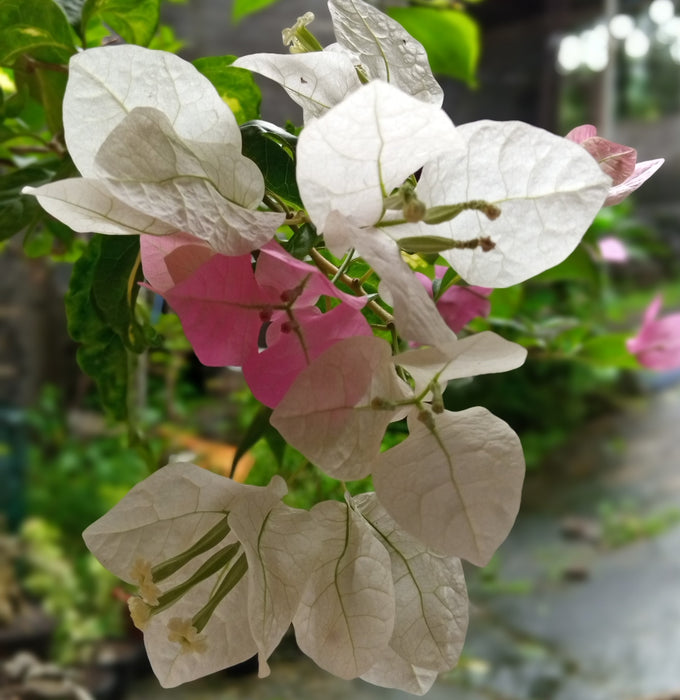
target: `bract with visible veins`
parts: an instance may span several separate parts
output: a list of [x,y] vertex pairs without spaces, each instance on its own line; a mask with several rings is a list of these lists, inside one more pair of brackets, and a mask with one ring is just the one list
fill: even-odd
[[450,380],[508,371],[515,369],[523,365],[528,351],[521,345],[508,341],[495,333],[489,331],[485,331],[452,342],[442,348],[424,347],[400,353],[393,357],[394,364],[407,370],[415,383],[414,392],[419,395],[433,380],[444,386]]
[[322,668],[344,679],[356,678],[369,671],[392,636],[395,620],[395,598],[390,558],[385,548],[364,525],[362,518],[347,505],[336,501],[325,501],[312,508],[311,515],[317,528],[321,546],[293,620],[296,638],[299,648]]
[[[377,337],[355,337],[341,340],[330,347],[300,373],[269,419],[271,423],[291,445],[331,476],[338,479],[353,480],[368,475],[370,462],[378,455],[387,424],[403,415],[403,409],[389,405],[411,395],[410,387],[399,378],[391,361],[391,348],[387,342]],[[374,399],[380,402],[379,409],[373,406]]]
[[414,343],[443,347],[454,341],[456,336],[443,319],[430,296],[403,259],[396,243],[384,230],[375,228],[358,228],[336,211],[332,211],[327,219],[325,230],[327,235],[337,242],[341,240],[343,245],[355,248],[372,267],[380,278],[379,293],[393,308],[394,324],[402,337]]
[[240,131],[233,113],[220,97],[209,80],[190,63],[170,53],[152,50],[133,45],[119,45],[88,49],[74,56],[69,63],[69,79],[64,97],[63,110],[65,137],[69,153],[82,176],[87,178],[99,175],[94,161],[100,148],[116,126],[136,107],[149,107],[159,110],[169,118],[180,140],[232,143],[240,148]]
[[380,658],[362,678],[379,685],[398,688],[420,695],[427,691],[439,672],[453,668],[459,659],[466,633],[468,618],[468,598],[461,561],[455,557],[443,557],[430,551],[423,543],[402,529],[387,512],[374,493],[365,493],[352,498],[351,503],[361,514],[370,530],[386,549],[390,557],[392,578],[395,586],[396,613],[394,629],[389,645]]
[[180,233],[172,235],[162,236],[140,235],[140,255],[145,278],[149,284],[157,293],[162,294],[189,277],[215,254],[214,250],[206,243],[188,234]]
[[163,296],[180,318],[185,334],[200,361],[207,366],[242,366],[250,356],[258,352],[258,340],[263,321],[263,310],[280,302],[279,296],[275,290],[261,287],[255,279],[250,255],[236,256],[215,255],[177,285],[162,291]]
[[480,211],[464,211],[450,221],[429,225],[422,222],[386,228],[395,239],[433,236],[456,243],[488,236],[494,244],[493,250],[485,250],[480,246],[470,249],[451,248],[441,251],[442,255],[469,284],[497,288],[517,284],[561,262],[573,251],[604,202],[611,182],[593,160],[567,140],[521,122],[478,121],[457,127],[456,131],[466,145],[464,149],[436,154],[424,168],[417,187],[418,197],[429,207],[481,200],[496,206],[501,214],[491,221]]
[[295,310],[292,328],[287,314],[279,311],[274,314],[266,335],[267,348],[251,356],[243,363],[244,376],[254,396],[266,406],[274,407],[279,404],[299,374],[317,357],[337,342],[345,338],[361,336],[372,337],[373,333],[369,323],[359,310],[343,303],[324,313],[314,306],[303,307]]
[[612,178],[612,183],[604,206],[611,206],[619,203],[637,189],[663,165],[665,159],[655,159],[638,163],[636,149],[613,142],[598,136],[596,128],[592,125],[582,125],[572,130],[564,137],[579,144],[596,159],[602,170]]
[[394,520],[405,530],[436,552],[465,559],[479,566],[486,565],[497,548],[505,539],[516,517],[519,508],[524,472],[524,458],[518,437],[506,423],[482,408],[478,407],[455,413],[446,411],[440,414],[430,414],[433,424],[431,428],[418,419],[416,409],[408,416],[409,435],[404,441],[380,454],[371,465],[374,485],[379,499]]
[[[294,258],[273,242],[260,249],[254,273],[250,255],[234,257],[217,255],[207,246],[184,235],[159,239],[145,236],[142,257],[145,272],[161,284],[152,288],[164,296],[179,316],[186,334],[200,361],[209,366],[237,365],[243,367],[244,375],[255,397],[271,408],[278,404],[298,374],[320,354],[340,339],[352,336],[372,336],[371,328],[361,311],[367,299],[344,293],[332,284],[318,268]],[[320,296],[339,298],[341,304],[324,313],[315,306]],[[265,348],[261,352],[258,343],[264,323],[268,323]]]
[[385,197],[438,153],[463,146],[450,120],[443,111],[434,105],[422,102],[383,81],[373,81],[356,91],[320,118],[308,124],[300,135],[297,147],[297,181],[302,200],[313,222],[325,235],[326,244],[334,255],[341,256],[345,251],[345,241],[326,231],[327,218],[334,210],[358,227],[371,227],[377,224],[383,215]]

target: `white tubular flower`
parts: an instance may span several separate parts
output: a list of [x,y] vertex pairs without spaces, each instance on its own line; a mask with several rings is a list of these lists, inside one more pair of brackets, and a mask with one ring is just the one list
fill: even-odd
[[207,650],[208,646],[205,636],[199,634],[191,619],[183,619],[175,617],[170,619],[167,625],[168,633],[168,641],[172,643],[178,643],[180,646],[180,654],[194,653],[201,654]]
[[131,596],[127,602],[128,607],[132,621],[135,627],[141,631],[145,629],[151,616],[151,607],[138,596]]
[[389,82],[423,102],[441,106],[444,94],[432,74],[425,49],[399,23],[362,0],[330,0],[328,4],[337,43],[331,45],[322,51],[302,46],[298,37],[301,29],[306,31],[307,15],[300,18],[294,27],[284,30],[284,43],[292,45],[293,54],[255,54],[239,58],[233,65],[254,71],[281,84],[292,99],[303,108],[305,121],[321,115],[367,81],[378,80]]
[[130,574],[130,578],[138,585],[141,599],[149,606],[157,606],[160,593],[160,589],[154,582],[150,562],[138,557]]
[[167,235],[183,231],[207,241],[216,251],[229,255],[245,254],[271,240],[284,215],[256,210],[264,194],[264,178],[253,162],[241,155],[241,136],[235,117],[210,83],[192,65],[171,54],[132,45],[93,48],[72,57],[64,103],[64,125],[67,147],[83,178],[61,180],[37,188],[27,187],[23,193],[35,195],[45,210],[78,232]]

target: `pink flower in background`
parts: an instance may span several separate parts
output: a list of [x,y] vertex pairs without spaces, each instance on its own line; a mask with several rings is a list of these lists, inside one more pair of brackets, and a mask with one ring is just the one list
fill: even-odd
[[[470,321],[475,318],[488,316],[491,306],[488,296],[493,290],[487,287],[454,285],[446,290],[439,298],[436,303],[437,309],[448,326],[457,334]],[[422,273],[416,273],[416,275],[426,289],[429,295],[433,297],[432,280]],[[448,268],[444,266],[434,266],[437,277],[442,278]]]
[[612,186],[603,206],[618,204],[637,189],[659,169],[664,162],[663,158],[637,163],[637,151],[631,147],[618,144],[598,136],[596,127],[592,125],[582,125],[572,130],[567,134],[566,138],[583,146],[599,163],[603,171],[612,178]]
[[612,236],[604,237],[598,241],[598,247],[602,260],[612,263],[626,263],[629,259],[629,253],[624,243],[619,238]]
[[680,313],[676,313],[657,319],[662,303],[662,296],[657,296],[646,309],[643,319],[642,326],[637,336],[628,340],[626,344],[628,350],[633,354],[643,366],[657,370],[671,370],[680,368]]

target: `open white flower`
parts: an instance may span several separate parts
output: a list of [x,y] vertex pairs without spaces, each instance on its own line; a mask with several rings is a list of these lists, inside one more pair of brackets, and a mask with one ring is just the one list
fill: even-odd
[[208,242],[216,251],[229,255],[245,254],[271,240],[284,215],[256,210],[264,194],[264,179],[255,164],[241,154],[241,135],[236,119],[209,81],[192,66],[175,55],[131,45],[90,49],[71,58],[63,110],[66,144],[82,178],[63,179],[37,188],[27,187],[23,193],[35,195],[44,209],[76,231],[115,234],[169,234],[185,231]]
[[[328,247],[338,256],[351,246],[382,274],[380,263],[396,240],[403,249],[419,252],[440,252],[469,284],[498,288],[516,284],[561,262],[573,251],[605,199],[611,181],[577,144],[521,122],[476,122],[456,128],[440,109],[422,102],[379,80],[358,89],[338,105],[307,125],[300,136],[297,151],[297,176],[300,194],[312,220],[324,234]],[[409,284],[406,274],[383,279],[394,295],[400,285]],[[407,210],[407,202],[423,205],[420,217]],[[404,202],[402,212],[394,202]],[[411,177],[422,169],[417,181]]]
[[294,54],[254,54],[239,58],[233,65],[259,73],[281,84],[292,99],[303,108],[305,121],[321,115],[367,81],[380,80],[391,83],[417,99],[440,106],[443,100],[443,92],[432,74],[424,48],[399,23],[362,0],[329,0],[328,5],[337,42],[320,51],[301,51],[300,41],[295,42],[295,30],[305,29],[311,20],[308,13],[292,28],[284,33],[284,41],[293,44]]
[[[267,659],[290,625],[317,554],[309,513],[284,506],[280,500],[287,490],[281,477],[275,477],[267,488],[243,485],[187,463],[177,463],[162,468],[137,486],[116,506],[84,532],[85,542],[102,564],[124,580],[139,586],[141,597],[133,596],[129,605],[134,623],[142,629],[152,667],[163,687],[171,687],[243,661],[258,653],[261,677],[268,674]],[[148,599],[149,586],[153,586],[156,598]]]

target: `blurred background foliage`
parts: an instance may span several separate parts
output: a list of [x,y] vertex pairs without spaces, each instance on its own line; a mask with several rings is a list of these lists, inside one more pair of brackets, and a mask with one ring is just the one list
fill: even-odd
[[[321,473],[287,446],[269,425],[267,411],[254,402],[238,371],[198,365],[176,317],[163,306],[163,301],[131,282],[141,281],[137,239],[78,235],[45,214],[34,199],[20,194],[25,184],[34,186],[77,174],[63,142],[61,105],[69,57],[81,49],[118,40],[201,57],[194,63],[214,84],[242,124],[260,116],[262,87],[246,71],[231,68],[233,54],[246,53],[225,39],[212,57],[205,45],[191,45],[182,19],[189,10],[201,19],[203,4],[163,5],[160,0],[0,0],[0,263],[7,272],[3,322],[10,335],[0,344],[0,474],[10,484],[4,503],[10,529],[21,528],[25,551],[19,564],[23,585],[57,620],[55,658],[70,662],[80,657],[89,642],[123,632],[119,586],[85,550],[79,533],[123,496],[127,490],[175,454],[231,475],[235,456],[249,450],[237,475],[253,483],[266,483],[273,473],[282,473],[290,488],[289,503],[306,508],[321,498],[342,497],[342,486]],[[454,382],[445,393],[448,407],[454,410],[480,404],[508,421],[521,435],[530,469],[536,470],[580,425],[602,412],[616,410],[623,400],[642,389],[638,363],[624,348],[653,294],[662,291],[668,307],[680,305],[677,212],[635,198],[601,211],[575,253],[557,267],[523,285],[491,293],[491,315],[469,325],[469,331],[490,329],[529,348],[529,359],[520,371]],[[661,41],[647,15],[634,26],[649,35],[648,53],[626,49],[626,36],[602,46],[593,43],[615,16],[610,2],[587,12],[574,2],[575,12],[551,26],[539,25],[540,48],[550,60],[542,74],[527,72],[544,96],[530,103],[537,107],[529,114],[508,114],[502,98],[509,89],[517,92],[514,104],[519,112],[528,108],[511,72],[503,85],[498,62],[509,63],[504,22],[523,21],[524,3],[448,0],[378,3],[424,44],[455,104],[448,104],[455,120],[464,121],[493,104],[493,113],[478,116],[521,118],[562,132],[588,120],[618,131],[602,135],[615,138],[627,129],[625,119],[649,120],[678,114],[680,31]],[[227,37],[253,38],[253,29],[270,12],[292,7],[288,0],[233,0]],[[254,128],[242,127],[248,153],[272,180],[287,181],[292,161]],[[26,334],[26,324],[40,323],[50,295],[66,308],[72,342],[64,339],[66,323],[58,312],[56,326]],[[618,264],[604,259],[598,245],[604,237],[615,236],[626,245],[628,262]],[[60,370],[50,372],[43,355],[63,354]],[[404,436],[397,423],[386,440],[386,447]],[[567,53],[571,39],[582,42],[576,60]],[[44,361],[16,370],[39,351]],[[636,3],[631,20],[650,3]]]

